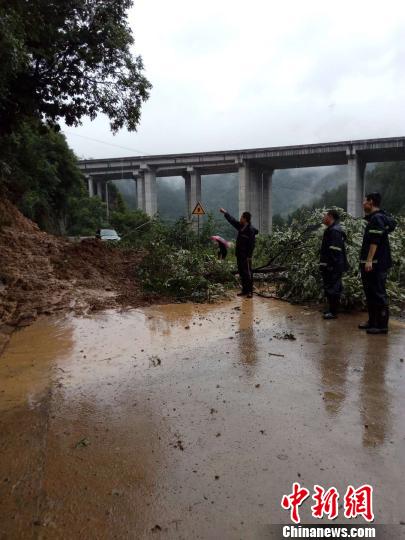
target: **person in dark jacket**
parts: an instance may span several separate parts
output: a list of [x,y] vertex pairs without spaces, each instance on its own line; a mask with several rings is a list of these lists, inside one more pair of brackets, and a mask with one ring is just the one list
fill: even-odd
[[253,291],[252,257],[255,245],[255,238],[259,231],[251,225],[251,214],[248,212],[243,212],[239,221],[233,217],[222,207],[220,211],[231,225],[238,230],[238,233],[236,242],[235,253],[237,259],[238,271],[241,279],[242,291],[237,296],[245,296],[252,299]]
[[386,289],[386,281],[388,272],[392,265],[391,253],[389,239],[389,233],[395,229],[396,223],[392,216],[380,209],[381,203],[381,195],[375,192],[367,195],[363,202],[363,207],[367,224],[364,233],[360,257],[360,266],[362,282],[367,304],[369,318],[367,322],[359,325],[359,329],[366,329],[368,334],[386,334],[388,330],[389,313],[388,300]]
[[323,217],[323,223],[326,227],[323,237],[320,255],[320,268],[323,280],[325,295],[328,301],[328,307],[323,316],[325,320],[336,319],[342,291],[342,274],[348,270],[348,266],[345,247],[346,235],[339,222],[340,216],[336,210],[331,209],[326,211]]

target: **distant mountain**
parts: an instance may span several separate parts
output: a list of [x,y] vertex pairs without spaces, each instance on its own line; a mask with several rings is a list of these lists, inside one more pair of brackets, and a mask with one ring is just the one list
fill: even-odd
[[[387,163],[373,164],[367,168],[365,182],[365,192],[377,191],[381,193],[383,198],[383,207],[391,213],[405,215],[405,162]],[[342,184],[327,190],[319,197],[302,206],[301,208],[319,208],[333,206],[340,207],[346,209],[347,202],[346,185]]]
[[347,181],[347,173],[345,165],[344,166],[334,167],[311,169],[283,170],[275,171],[273,179],[273,213],[285,217],[293,211],[304,204],[307,204],[315,198],[321,196],[325,191],[339,186]]

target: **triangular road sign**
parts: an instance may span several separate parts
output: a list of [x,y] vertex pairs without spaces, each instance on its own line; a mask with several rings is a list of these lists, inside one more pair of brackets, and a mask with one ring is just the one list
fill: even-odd
[[196,215],[200,216],[201,215],[205,215],[205,211],[200,202],[197,202],[197,203],[193,211],[192,210],[192,215]]

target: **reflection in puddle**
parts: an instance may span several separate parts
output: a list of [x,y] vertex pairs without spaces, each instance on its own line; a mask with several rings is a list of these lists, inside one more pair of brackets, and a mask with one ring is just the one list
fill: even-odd
[[[401,491],[405,454],[396,450],[404,438],[403,411],[405,396],[402,365],[398,360],[405,341],[402,328],[394,325],[389,339],[370,340],[356,329],[359,316],[343,316],[330,324],[321,320],[319,313],[279,302],[255,299],[211,305],[178,304],[130,311],[125,313],[108,312],[89,318],[44,319],[13,335],[9,347],[0,359],[0,421],[2,452],[0,479],[4,477],[0,514],[0,534],[18,538],[33,537],[27,523],[37,522],[42,537],[149,538],[158,525],[169,538],[248,538],[247,524],[281,523],[284,518],[278,499],[300,472],[306,484],[378,483],[380,520],[399,520],[402,509],[387,495]],[[276,339],[290,333],[297,339]]]

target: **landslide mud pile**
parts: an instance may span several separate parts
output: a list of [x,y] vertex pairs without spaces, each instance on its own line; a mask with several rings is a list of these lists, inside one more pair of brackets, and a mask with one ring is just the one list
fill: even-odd
[[136,306],[146,304],[147,300],[142,294],[135,277],[135,271],[141,255],[131,250],[123,250],[96,240],[86,240],[79,243],[71,243],[64,239],[52,236],[41,231],[36,224],[26,218],[9,202],[2,200],[0,204],[0,329],[27,325],[41,314],[50,314],[63,310],[73,310],[80,313],[122,305]]

